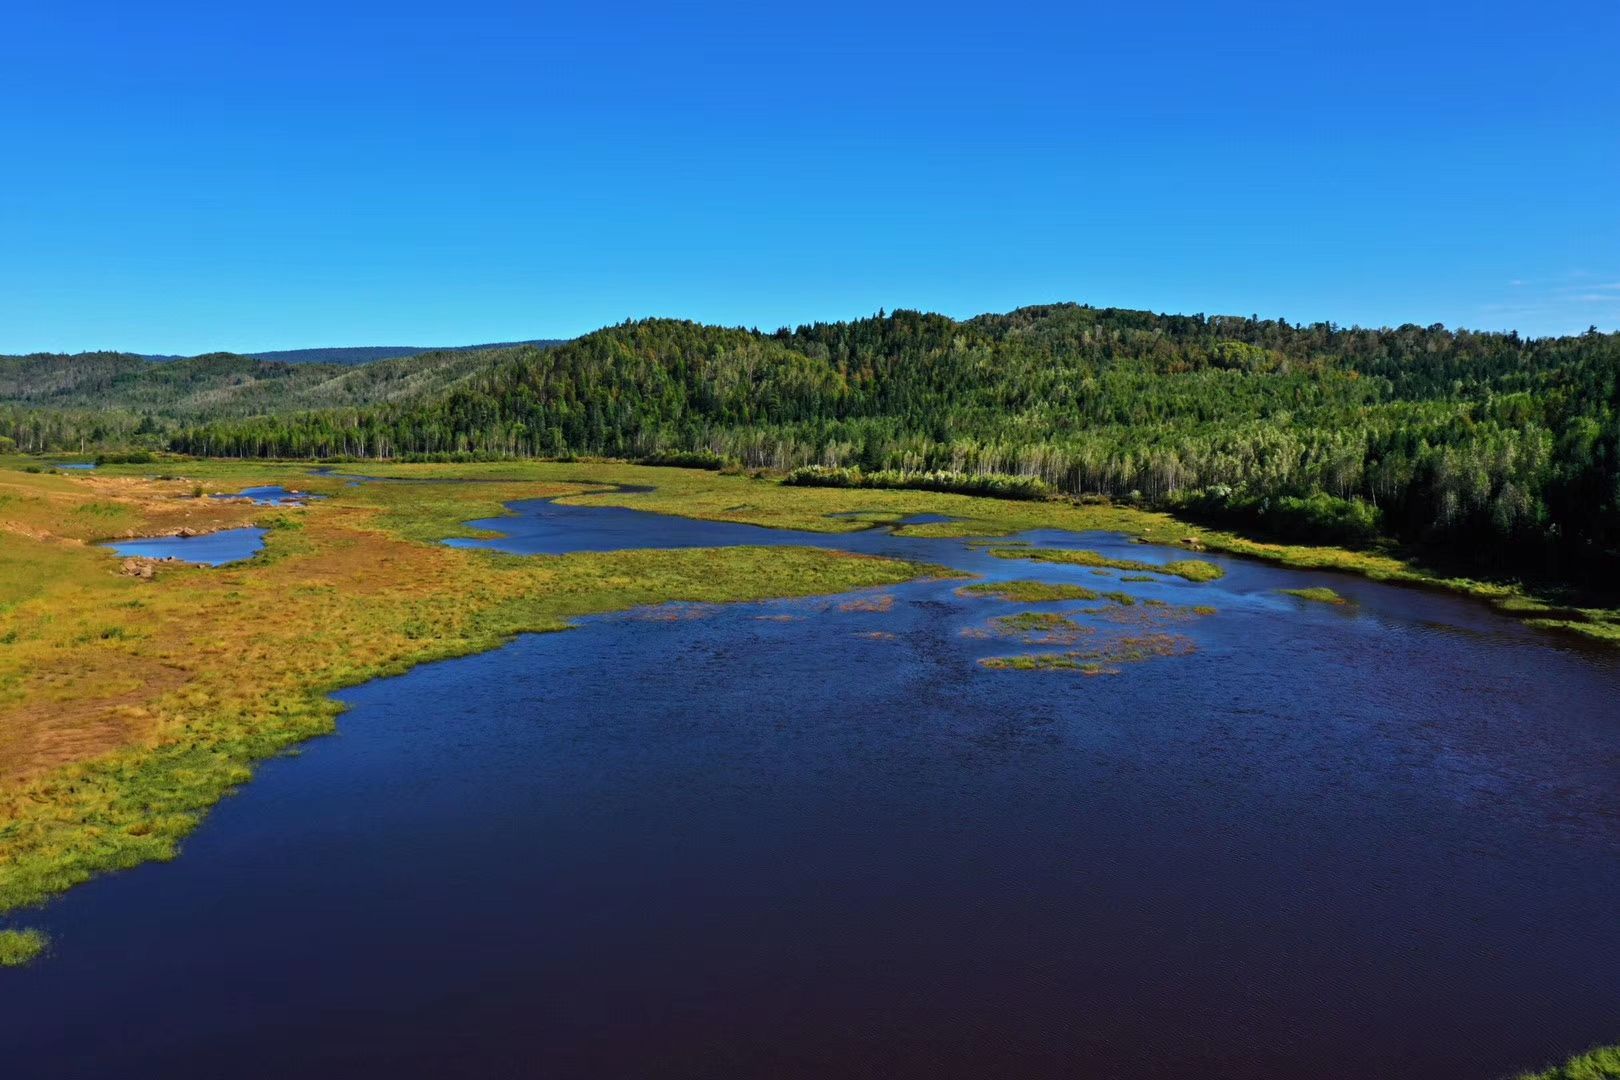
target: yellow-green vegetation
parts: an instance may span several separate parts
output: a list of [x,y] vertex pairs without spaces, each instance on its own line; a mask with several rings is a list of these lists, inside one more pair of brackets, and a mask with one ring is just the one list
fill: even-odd
[[1576,1056],[1562,1064],[1542,1071],[1521,1074],[1516,1080],[1620,1080],[1620,1045],[1593,1050]]
[[1056,613],[1025,612],[1016,614],[998,617],[992,620],[990,626],[992,634],[1002,637],[1018,637],[1025,645],[1067,645],[1073,643],[1083,636],[1095,633],[1093,629],[1084,627],[1068,616]]
[[1224,570],[1215,564],[1200,560],[1178,560],[1163,564],[1153,564],[1141,561],[1109,557],[1095,551],[1014,547],[996,547],[988,550],[996,558],[1021,559],[1058,564],[1170,574],[1195,582],[1208,582],[1224,577]]
[[[557,481],[589,477],[595,483],[657,485],[652,493],[608,493],[593,497],[596,502],[685,516],[824,532],[846,532],[870,527],[877,514],[890,521],[923,513],[948,515],[953,521],[906,527],[905,535],[992,538],[1040,528],[1123,533],[1147,543],[1240,555],[1291,568],[1349,573],[1380,581],[1423,585],[1479,597],[1541,628],[1566,630],[1620,645],[1620,609],[1558,608],[1531,596],[1517,585],[1447,576],[1385,551],[1259,541],[1232,532],[1191,524],[1168,513],[1112,503],[1069,500],[1024,501],[920,491],[786,487],[770,479],[695,470],[645,467],[608,462],[564,463],[511,461],[498,463],[416,464],[368,463],[352,467],[365,475]],[[1019,558],[1020,540],[974,540],[1006,558]],[[1167,566],[1139,563],[1133,572],[1171,573]],[[863,513],[868,520],[828,519],[829,514]],[[1186,560],[1210,568],[1192,574],[1220,573],[1220,567],[1197,560]],[[208,467],[227,469],[244,467],[231,463]]]
[[1043,671],[1075,670],[1087,675],[1116,674],[1122,664],[1137,663],[1156,658],[1186,655],[1194,651],[1194,645],[1187,638],[1171,634],[1154,633],[1118,638],[1098,643],[1095,647],[1083,650],[986,658],[979,661],[981,665],[992,670]]
[[0,967],[19,966],[27,963],[42,953],[47,943],[46,936],[38,930],[30,929],[0,929]]
[[1100,596],[1098,592],[1080,586],[1029,580],[986,582],[962,587],[956,590],[959,596],[990,598],[1019,603],[1030,603],[1097,600]]
[[1309,587],[1305,588],[1278,590],[1281,592],[1307,601],[1335,605],[1346,605],[1351,602],[1329,587]]
[[1018,633],[1033,631],[1044,631],[1056,629],[1073,629],[1078,625],[1071,619],[1063,615],[1055,613],[1024,612],[1017,614],[997,617],[993,621],[996,626],[1006,631]]
[[[427,661],[491,648],[519,632],[563,629],[576,616],[670,602],[707,603],[833,593],[898,583],[934,570],[911,564],[808,548],[631,551],[532,558],[452,548],[436,542],[468,519],[498,515],[505,501],[586,490],[580,466],[555,467],[550,482],[495,473],[499,483],[371,484],[350,488],[341,480],[310,477],[304,468],[198,462],[163,466],[175,480],[144,480],[138,467],[73,476],[0,471],[0,734],[0,912],[34,904],[101,872],[174,857],[178,843],[216,800],[250,777],[254,762],[332,729],[339,709],[330,692]],[[272,526],[263,552],[250,561],[216,569],[157,563],[150,578],[125,572],[129,563],[92,543],[106,535],[223,528],[255,522]],[[330,497],[297,510],[193,498],[193,487],[230,490],[262,482],[317,490]],[[427,479],[449,470],[416,470]]]

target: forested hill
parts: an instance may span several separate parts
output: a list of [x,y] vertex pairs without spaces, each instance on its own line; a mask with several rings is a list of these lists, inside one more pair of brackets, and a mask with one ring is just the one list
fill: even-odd
[[1498,544],[1513,557],[1585,558],[1620,546],[1620,336],[1599,334],[1543,340],[1411,326],[1373,331],[1229,317],[1176,316],[1062,305],[960,321],[910,311],[764,334],[665,320],[621,324],[549,351],[511,355],[434,400],[253,421],[208,423],[175,437],[174,447],[199,453],[388,456],[463,452],[499,455],[590,453],[637,457],[677,450],[706,450],[749,466],[788,468],[808,463],[876,468],[1033,474],[1066,491],[1179,502],[1216,517],[1254,518],[1273,528],[1348,536],[1384,533],[1450,546]]
[[649,456],[674,451],[703,451],[747,465],[786,469],[805,464],[1035,475],[1061,490],[1172,503],[1206,516],[1255,522],[1272,532],[1350,539],[1381,534],[1513,562],[1602,563],[1620,544],[1620,335],[1598,333],[1540,340],[1412,326],[1375,330],[1058,305],[960,321],[912,311],[762,333],[665,320],[620,324],[550,350],[501,350],[428,392],[356,396],[352,407],[290,413],[281,398],[260,417],[199,411],[165,436],[174,450],[220,455],[387,456],[426,454]]
[[477,373],[522,354],[509,346],[486,349],[454,349],[362,364],[289,363],[224,353],[160,362],[124,353],[46,354],[0,358],[0,403],[64,410],[112,411],[94,442],[117,441],[120,419],[136,415],[155,421],[261,415],[287,411],[423,400],[445,392]]
[[[463,351],[486,351],[512,348],[522,345],[548,347],[561,344],[563,339],[534,339],[526,341],[493,343],[461,346],[361,346],[314,348],[236,353],[229,354],[260,360],[291,364],[315,364],[351,366],[430,353],[443,353]],[[176,354],[139,354],[142,359],[155,362],[168,362],[198,358]]]
[[244,354],[260,360],[294,364],[323,364],[354,365],[365,364],[380,360],[404,358],[428,353],[477,352],[514,348],[521,345],[548,347],[563,343],[560,339],[535,339],[521,342],[507,342],[445,347],[393,346],[341,347],[285,350]]

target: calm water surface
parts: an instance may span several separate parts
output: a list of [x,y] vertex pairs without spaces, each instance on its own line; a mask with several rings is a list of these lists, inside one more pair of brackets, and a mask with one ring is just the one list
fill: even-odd
[[[975,660],[1020,649],[979,635],[989,618],[1026,607],[955,595],[956,582],[925,582],[838,598],[629,612],[354,689],[339,734],[271,764],[188,841],[183,859],[93,882],[26,920],[54,934],[54,955],[0,981],[7,1074],[34,1077],[830,1077],[1490,1078],[1620,1035],[1620,665],[1612,654],[1528,630],[1464,599],[1223,559],[1224,581],[1119,583],[1083,569],[995,559],[961,541],[912,539],[881,531],[830,537],[535,501],[490,524],[508,535],[485,545],[521,552],[801,542],[943,562],[990,577],[1070,581],[1220,613],[1152,624],[1197,646],[1193,654],[1129,666],[1108,677],[984,670]],[[1090,548],[1157,563],[1179,555],[1109,536],[1035,532],[1032,545]],[[1300,602],[1275,590],[1328,583],[1356,602],[1344,609]],[[1089,614],[1098,638],[1146,631]]]
[[244,499],[256,505],[275,506],[302,505],[321,497],[308,492],[290,490],[280,485],[247,487],[236,493],[217,493],[210,497],[217,499]]
[[185,537],[170,536],[128,540],[110,541],[105,544],[123,556],[156,559],[174,558],[185,562],[215,566],[246,560],[262,549],[266,530],[258,527],[245,527]]

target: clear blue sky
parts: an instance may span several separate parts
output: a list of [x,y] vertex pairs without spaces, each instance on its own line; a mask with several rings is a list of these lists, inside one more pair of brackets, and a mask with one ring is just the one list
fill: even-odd
[[1369,324],[1416,322],[1554,333],[1620,325],[1620,3],[1449,3],[769,4],[547,4],[71,3],[11,5],[0,34],[0,351],[116,349],[184,353],[355,344],[441,344],[571,335],[631,316],[666,315],[764,327],[912,306],[962,316],[1051,300]]

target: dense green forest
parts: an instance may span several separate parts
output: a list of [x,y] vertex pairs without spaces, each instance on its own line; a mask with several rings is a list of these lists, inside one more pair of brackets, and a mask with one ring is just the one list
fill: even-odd
[[[1620,335],[1595,333],[1549,340],[1413,326],[1367,330],[1251,318],[1180,316],[1059,304],[962,321],[910,311],[763,333],[669,320],[626,322],[552,349],[522,348],[388,362],[419,365],[363,384],[264,377],[247,390],[125,389],[115,377],[106,383],[134,424],[116,428],[110,416],[41,418],[27,403],[93,407],[109,398],[67,394],[22,398],[0,380],[0,431],[24,444],[73,446],[76,424],[91,423],[90,442],[105,445],[134,439],[188,453],[231,456],[608,455],[638,458],[698,450],[751,467],[829,466],[875,471],[1013,474],[1038,478],[1061,492],[1136,499],[1301,539],[1369,540],[1387,536],[1502,568],[1531,568],[1590,580],[1611,570],[1620,539]],[[162,404],[176,393],[187,407]]]

